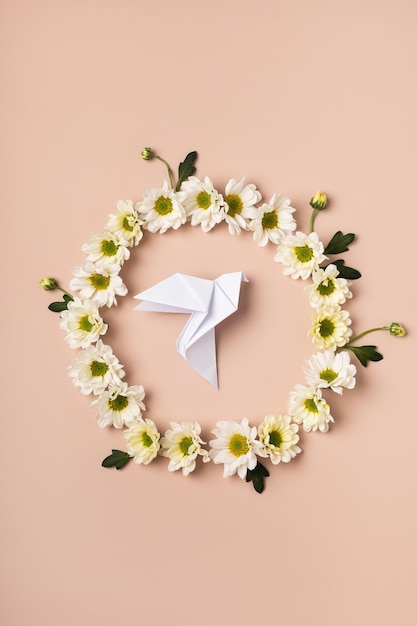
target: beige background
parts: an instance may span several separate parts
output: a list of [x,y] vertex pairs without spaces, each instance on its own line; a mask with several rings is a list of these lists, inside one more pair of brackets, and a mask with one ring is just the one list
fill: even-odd
[[[9,626],[138,625],[285,624],[320,626],[416,625],[416,534],[415,283],[416,9],[413,0],[289,1],[258,0],[254,2],[163,0],[3,0],[1,4],[2,92],[1,193],[3,250],[2,367],[2,625]],[[331,196],[331,208],[316,221],[323,240],[339,229],[359,235],[345,260],[363,273],[350,306],[355,332],[396,320],[408,326],[408,338],[396,339],[382,333],[372,337],[386,359],[359,371],[357,389],[331,401],[336,423],[329,433],[302,436],[303,454],[288,466],[274,468],[262,497],[238,478],[222,480],[221,468],[211,464],[187,479],[167,472],[164,458],[146,469],[131,465],[121,473],[99,466],[112,447],[124,447],[119,432],[99,430],[89,401],[74,388],[65,370],[74,355],[63,340],[57,317],[46,309],[51,297],[36,284],[41,277],[52,274],[66,285],[83,257],[80,247],[91,232],[102,230],[119,197],[138,200],[147,187],[161,184],[164,172],[157,162],[145,163],[137,156],[144,145],[152,145],[175,165],[192,149],[199,150],[198,175],[209,175],[219,188],[230,178],[247,175],[266,196],[282,191],[293,200],[300,228],[308,229],[308,199],[320,187]],[[200,419],[206,437],[218,419],[248,419],[257,424],[267,412],[285,412],[289,391],[303,379],[302,366],[313,350],[307,336],[311,314],[299,283],[284,278],[270,248],[259,250],[248,235],[233,239],[223,227],[208,235],[187,227],[177,233],[150,237],[134,254],[123,274],[131,294],[105,317],[113,325],[109,340],[127,370],[129,381],[145,385],[149,415],[163,427],[172,419]],[[199,379],[175,351],[175,340],[185,318],[133,312],[130,296],[176,270],[208,277],[235,270],[245,270],[251,282],[243,288],[241,310],[218,329],[220,392]]]

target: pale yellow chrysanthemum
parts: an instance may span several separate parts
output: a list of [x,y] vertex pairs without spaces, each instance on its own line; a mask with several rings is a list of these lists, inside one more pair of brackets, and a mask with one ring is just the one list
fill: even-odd
[[110,385],[96,400],[92,402],[91,406],[98,408],[98,423],[101,428],[112,426],[119,429],[139,419],[145,409],[145,405],[143,401],[145,395],[143,386],[139,385],[130,386],[125,382],[118,385]]
[[330,349],[335,349],[343,346],[347,343],[349,338],[353,334],[349,326],[351,322],[348,311],[339,309],[341,307],[336,307],[331,310],[320,311],[313,316],[312,321],[312,327],[309,333],[312,337],[313,342],[316,347],[323,350]]
[[156,457],[160,448],[160,435],[154,422],[146,417],[145,421],[141,419],[130,424],[128,429],[123,432],[123,436],[127,443],[127,452],[132,457],[135,463],[147,465]]
[[111,213],[106,227],[107,231],[114,233],[120,241],[129,246],[137,246],[143,236],[143,233],[141,229],[141,222],[131,200],[119,200],[117,203],[117,212]]
[[211,447],[210,456],[215,464],[224,464],[224,469],[223,476],[228,477],[236,473],[242,479],[246,477],[247,470],[253,470],[257,464],[257,456],[263,457],[267,456],[261,443],[257,438],[257,431],[256,427],[250,427],[246,417],[240,423],[233,421],[220,421],[212,432],[217,438],[208,442]]
[[175,471],[181,469],[184,476],[186,476],[194,470],[196,466],[196,460],[199,455],[202,456],[203,462],[209,462],[209,458],[208,451],[201,447],[205,442],[200,438],[201,428],[197,422],[170,422],[171,429],[169,429],[165,432],[165,436],[161,439],[162,455],[170,459],[168,467],[169,471]]
[[334,421],[330,413],[330,408],[326,401],[322,398],[322,392],[320,388],[312,387],[306,387],[302,385],[296,385],[294,390],[290,394],[288,409],[290,414],[295,422],[303,425],[303,429],[307,432],[319,430],[322,432],[327,432],[329,428],[329,423]]
[[67,309],[61,312],[60,317],[60,327],[66,332],[65,339],[72,349],[81,348],[86,348],[97,341],[100,337],[106,333],[108,326],[103,321],[98,311],[97,305],[90,300],[81,301],[78,297],[73,300],[68,302]]
[[298,426],[291,422],[291,417],[278,415],[267,415],[258,428],[259,439],[264,448],[265,452],[270,458],[274,466],[280,462],[288,462],[302,451],[297,444],[299,440],[298,431]]
[[313,284],[305,287],[305,290],[309,297],[311,305],[317,309],[328,309],[345,303],[346,299],[351,298],[352,294],[348,286],[347,280],[343,278],[338,278],[339,272],[335,265],[331,264],[324,269],[318,268],[312,275]]

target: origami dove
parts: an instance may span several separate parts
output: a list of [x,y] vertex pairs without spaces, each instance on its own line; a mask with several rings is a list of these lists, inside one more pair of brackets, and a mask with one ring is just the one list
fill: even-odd
[[133,297],[142,301],[134,310],[176,313],[192,313],[177,340],[176,346],[178,351],[200,375],[204,377],[209,383],[218,389],[215,337],[215,326],[236,311],[238,307],[241,282],[249,282],[243,272],[235,272],[221,275],[216,280],[209,280],[183,274],[177,273]]

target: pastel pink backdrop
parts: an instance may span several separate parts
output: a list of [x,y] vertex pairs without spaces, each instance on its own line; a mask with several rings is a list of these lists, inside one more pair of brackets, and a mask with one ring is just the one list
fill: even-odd
[[[10,626],[178,624],[277,624],[415,626],[416,548],[415,271],[416,8],[411,0],[294,1],[220,2],[117,0],[4,0],[1,6],[2,98],[1,136],[3,265],[2,350],[2,624]],[[220,466],[206,466],[188,478],[169,473],[164,459],[147,468],[132,465],[120,472],[100,468],[111,447],[124,447],[120,432],[99,430],[89,399],[81,396],[65,373],[72,356],[54,315],[46,309],[51,297],[37,286],[40,278],[52,274],[66,285],[83,257],[80,248],[90,233],[102,230],[118,198],[138,200],[147,187],[160,185],[164,174],[159,164],[140,161],[140,148],[151,145],[175,165],[193,148],[199,152],[198,175],[209,175],[219,188],[231,177],[249,176],[267,197],[281,191],[291,198],[301,230],[308,228],[308,198],[321,187],[331,196],[330,208],[315,222],[323,240],[339,229],[359,235],[345,259],[364,273],[349,307],[356,331],[400,320],[410,332],[403,340],[381,333],[372,338],[386,358],[359,371],[357,388],[331,401],[336,422],[328,434],[303,434],[303,454],[291,464],[274,468],[262,497],[237,477],[224,481]],[[272,248],[258,249],[248,234],[232,239],[223,227],[207,235],[187,226],[179,232],[150,238],[136,251],[124,273],[131,294],[106,316],[112,327],[110,339],[132,382],[145,385],[149,415],[164,427],[171,420],[200,419],[207,437],[216,420],[248,418],[257,424],[267,412],[285,412],[289,390],[303,380],[302,365],[312,350],[307,334],[311,313],[299,283],[283,277]],[[241,310],[218,330],[220,391],[215,391],[188,367],[174,349],[184,318],[133,312],[130,296],[175,271],[210,277],[242,269],[251,281],[243,286]]]

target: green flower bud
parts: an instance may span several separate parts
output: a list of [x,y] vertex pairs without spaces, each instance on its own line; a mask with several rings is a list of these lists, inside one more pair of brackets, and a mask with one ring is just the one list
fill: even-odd
[[58,288],[58,284],[56,280],[53,278],[49,277],[45,277],[40,280],[39,283],[42,288],[48,291],[49,290],[53,290],[57,288]]
[[320,211],[325,209],[327,205],[327,196],[324,192],[320,191],[319,191],[311,198],[310,202],[310,206],[314,209]]
[[146,147],[142,149],[141,154],[142,159],[147,160],[151,160],[154,156],[154,154],[151,148],[150,147]]
[[405,328],[400,324],[395,322],[390,325],[390,326],[389,330],[391,335],[400,337],[405,335],[407,334]]

